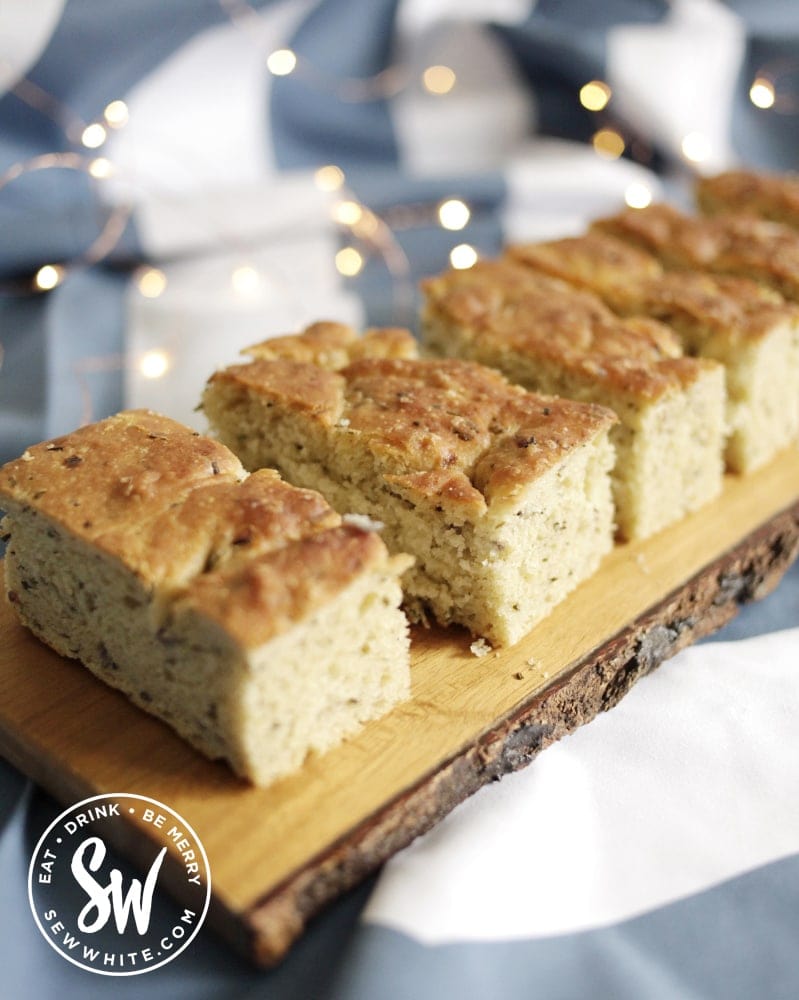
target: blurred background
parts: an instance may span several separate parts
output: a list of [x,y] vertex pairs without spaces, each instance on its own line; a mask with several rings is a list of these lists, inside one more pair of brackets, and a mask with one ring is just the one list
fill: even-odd
[[799,7],[776,0],[608,0],[602,4],[567,0],[151,0],[5,0],[0,13],[0,462],[17,455],[26,445],[127,406],[148,406],[203,428],[194,408],[207,375],[251,343],[325,317],[355,324],[414,326],[419,278],[497,253],[505,241],[579,232],[593,216],[667,197],[688,207],[692,176],[737,164],[792,170],[799,159]]

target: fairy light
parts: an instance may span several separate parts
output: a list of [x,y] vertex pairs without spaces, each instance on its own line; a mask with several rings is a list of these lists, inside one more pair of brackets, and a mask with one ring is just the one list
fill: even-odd
[[83,146],[90,149],[94,149],[98,148],[104,144],[107,138],[107,132],[104,126],[97,121],[86,126],[81,133],[81,142]]
[[35,287],[39,290],[44,291],[48,291],[59,285],[63,279],[65,272],[64,268],[59,265],[52,265],[48,264],[41,267],[37,272],[34,279]]
[[426,68],[422,75],[422,83],[427,92],[436,96],[443,96],[447,94],[452,90],[456,83],[457,78],[455,72],[449,66],[443,65],[433,65]]
[[624,195],[625,203],[631,208],[640,209],[645,208],[650,205],[653,199],[652,190],[645,184],[638,181],[634,181],[629,184],[626,189]]
[[440,224],[443,228],[452,231],[458,231],[463,229],[469,222],[471,215],[469,207],[460,199],[448,199],[441,203],[438,208],[438,216]]
[[103,117],[107,125],[114,129],[122,128],[128,123],[129,117],[129,110],[127,104],[121,100],[114,100],[106,106],[103,113]]
[[466,270],[472,267],[477,261],[478,255],[474,247],[466,243],[462,243],[452,248],[449,255],[451,266],[456,269],[461,270]]
[[602,81],[596,80],[592,80],[582,86],[579,92],[579,99],[582,106],[591,111],[597,112],[602,110],[607,106],[612,94],[611,88],[607,84]]
[[342,225],[350,226],[355,226],[362,218],[364,213],[361,205],[354,201],[350,200],[346,200],[337,203],[334,207],[332,212],[334,220]]
[[145,378],[152,379],[158,379],[165,375],[169,369],[171,364],[171,360],[168,354],[164,350],[158,349],[153,349],[144,353],[139,360],[139,371]]
[[347,246],[338,251],[335,257],[335,265],[340,274],[347,277],[354,277],[362,270],[364,263],[363,257],[359,251],[353,247]]
[[620,133],[613,129],[608,128],[604,128],[597,131],[592,138],[592,144],[596,153],[606,159],[618,159],[623,153],[625,149],[625,142]]
[[88,168],[89,175],[96,179],[100,180],[109,178],[113,174],[114,170],[113,165],[110,160],[104,157],[97,157],[89,163]]
[[749,91],[749,96],[752,104],[761,109],[768,109],[773,107],[776,100],[776,96],[774,86],[772,82],[766,78],[762,77],[756,77]]
[[251,265],[246,264],[236,267],[231,274],[231,284],[235,293],[242,296],[251,296],[258,292],[261,287],[261,277],[256,268]]
[[343,185],[345,180],[345,176],[341,168],[335,165],[330,164],[319,167],[314,174],[314,181],[315,185],[319,190],[329,192],[339,190]]
[[294,52],[290,48],[274,50],[267,59],[267,67],[274,76],[286,76],[291,74],[297,66],[297,58]]
[[139,291],[145,298],[157,298],[164,292],[167,286],[167,279],[165,274],[159,269],[150,267],[146,267],[139,270],[134,276]]
[[706,136],[698,132],[690,132],[684,136],[681,142],[681,150],[684,157],[691,162],[700,163],[706,160],[709,156],[711,152],[709,141]]

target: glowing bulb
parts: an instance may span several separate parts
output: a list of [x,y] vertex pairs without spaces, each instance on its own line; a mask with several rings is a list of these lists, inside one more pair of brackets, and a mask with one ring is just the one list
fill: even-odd
[[687,160],[694,162],[701,162],[707,159],[710,154],[710,144],[706,136],[697,132],[691,132],[684,136],[681,143],[681,149],[684,156]]
[[625,191],[624,198],[625,202],[629,207],[639,209],[647,207],[652,201],[653,196],[651,191],[647,185],[641,182],[636,181],[629,184]]
[[464,202],[458,199],[448,199],[440,204],[438,210],[439,221],[442,227],[448,230],[455,231],[463,229],[468,223],[471,215],[470,210]]
[[469,269],[477,262],[478,256],[476,250],[471,245],[463,243],[456,246],[450,251],[450,262],[452,267],[456,269],[463,270]]
[[142,268],[136,276],[137,286],[140,292],[144,297],[151,298],[157,298],[163,293],[167,285],[167,280],[165,274],[160,270],[156,268]]
[[770,80],[758,76],[753,82],[749,92],[749,96],[752,103],[757,107],[763,109],[768,109],[774,106],[776,98],[774,87]]
[[597,131],[592,138],[593,147],[596,153],[607,159],[616,159],[620,157],[624,151],[625,147],[625,143],[623,138],[617,131],[608,128],[604,128]]
[[104,110],[103,116],[108,126],[112,128],[120,128],[127,124],[129,117],[129,111],[125,102],[121,100],[114,100],[108,104]]
[[64,268],[59,265],[48,265],[41,266],[35,275],[34,282],[37,289],[44,291],[50,290],[56,287],[63,280],[64,274]]
[[363,215],[363,208],[357,203],[351,200],[337,203],[334,207],[333,212],[333,218],[342,225],[353,226],[359,222]]
[[422,82],[425,89],[431,94],[438,96],[446,95],[452,90],[455,85],[457,77],[455,73],[450,67],[443,65],[433,65],[425,69],[422,75]]
[[98,157],[90,162],[88,169],[90,175],[96,179],[104,179],[110,177],[114,172],[113,164],[106,157]]
[[142,355],[139,361],[139,370],[142,375],[149,379],[156,379],[162,377],[170,369],[170,360],[169,355],[164,351],[159,349],[155,349],[146,352]]
[[86,126],[81,135],[81,142],[86,148],[93,149],[100,147],[106,141],[107,135],[106,128],[101,124],[96,122]]
[[319,190],[326,191],[334,191],[339,189],[343,186],[345,178],[344,172],[337,165],[326,165],[317,169],[314,174],[314,183]]
[[584,85],[580,90],[579,95],[580,103],[588,110],[597,112],[604,109],[608,103],[612,93],[611,89],[606,83],[596,80],[592,80]]
[[235,292],[243,296],[250,296],[256,293],[260,288],[262,283],[260,275],[256,269],[250,265],[242,265],[234,269],[231,275],[231,280],[232,286]]
[[335,265],[338,271],[343,275],[348,277],[352,277],[356,275],[362,270],[364,262],[362,256],[356,248],[352,247],[345,247],[337,252],[335,259]]
[[285,76],[291,74],[297,66],[297,58],[294,52],[290,49],[280,49],[272,52],[267,60],[267,67],[272,74],[276,76]]

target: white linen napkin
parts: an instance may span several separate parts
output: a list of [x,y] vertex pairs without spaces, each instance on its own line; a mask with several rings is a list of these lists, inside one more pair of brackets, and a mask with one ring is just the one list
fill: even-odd
[[742,641],[692,646],[639,682],[618,706],[545,751],[530,767],[480,791],[430,832],[388,863],[364,914],[364,920],[402,931],[427,944],[545,937],[610,925],[695,893],[799,850],[799,755],[796,751],[796,720],[799,709],[799,627]]

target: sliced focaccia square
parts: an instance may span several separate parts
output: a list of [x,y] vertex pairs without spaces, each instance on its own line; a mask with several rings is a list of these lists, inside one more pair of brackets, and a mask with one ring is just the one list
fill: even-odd
[[482,365],[455,360],[419,360],[411,334],[393,330],[373,331],[362,337],[337,324],[317,324],[302,334],[264,343],[249,350],[253,360],[215,373],[206,387],[202,404],[214,432],[252,469],[273,465],[292,483],[321,491],[337,509],[357,512],[383,522],[382,536],[392,550],[411,553],[416,561],[404,576],[406,605],[416,617],[431,616],[443,624],[458,623],[494,644],[513,644],[584,578],[593,573],[612,544],[613,513],[608,473],[613,459],[608,433],[616,418],[602,407],[531,395]]
[[433,353],[472,359],[501,370],[508,378],[530,389],[595,402],[615,410],[620,421],[610,434],[617,455],[612,477],[617,524],[622,535],[628,539],[648,536],[712,499],[721,490],[723,466],[724,400],[723,369],[713,361],[683,357],[677,336],[663,325],[648,319],[621,320],[596,297],[510,261],[481,261],[469,270],[452,270],[423,282],[422,337]]
[[583,236],[511,247],[508,254],[520,263],[598,294],[619,316],[645,316],[665,323],[677,333],[687,354],[713,359],[724,365],[727,397],[725,458],[728,468],[736,472],[748,472],[763,464],[796,439],[799,429],[799,306],[785,301],[776,291],[749,279],[694,271],[663,272],[655,259],[644,251],[603,233],[595,232]]
[[343,520],[318,493],[289,486],[272,470],[249,475],[226,447],[162,416],[145,411],[129,411],[32,448],[0,470],[0,507],[6,510],[6,590],[23,623],[60,654],[81,660],[90,671],[170,726],[209,758],[225,758],[239,774],[261,785],[300,766],[309,750],[325,751],[409,695],[409,641],[398,579],[410,560],[388,554],[378,534]]

